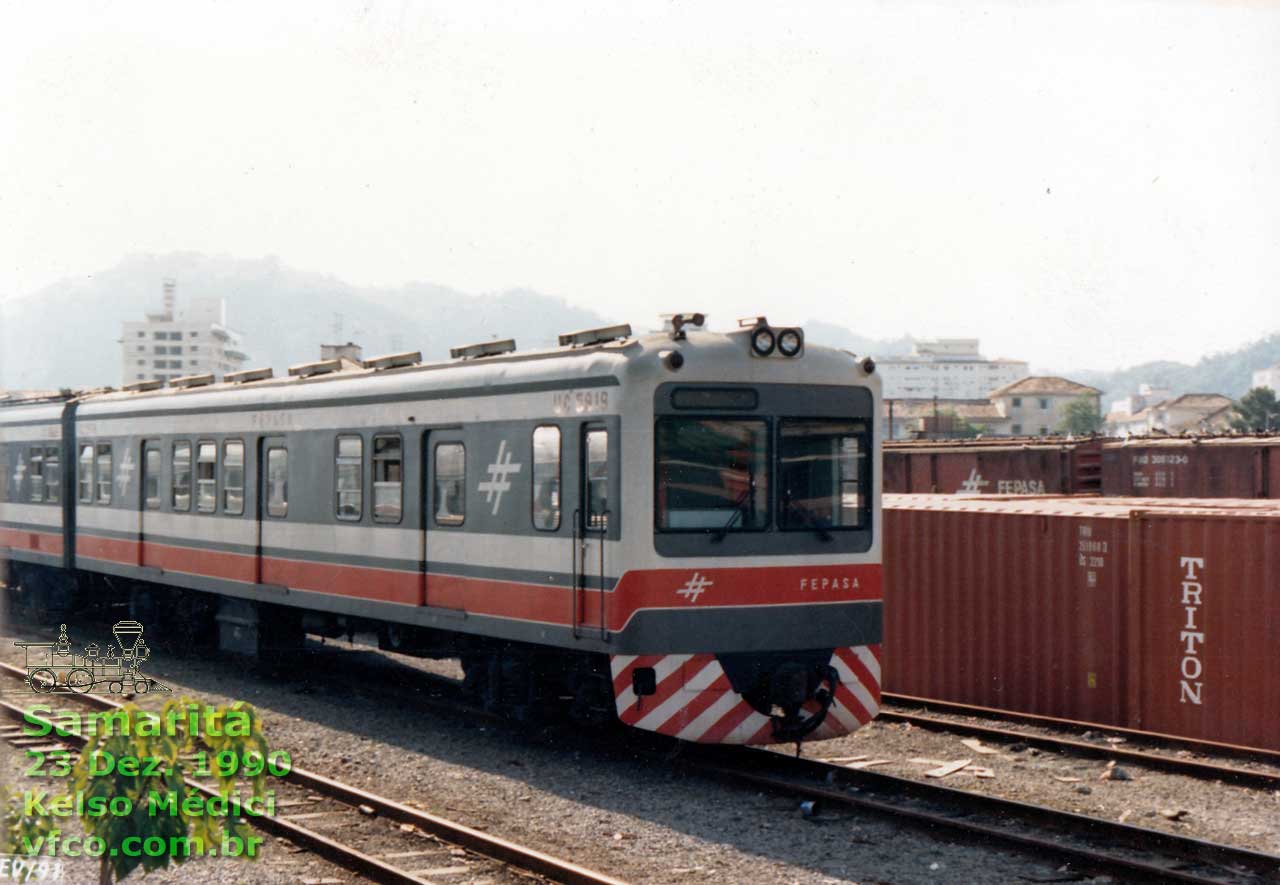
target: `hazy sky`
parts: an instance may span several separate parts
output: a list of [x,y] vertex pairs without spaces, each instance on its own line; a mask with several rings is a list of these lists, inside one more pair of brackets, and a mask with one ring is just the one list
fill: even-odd
[[23,3],[0,5],[0,298],[111,266],[127,253],[193,250],[252,258],[274,253],[285,263],[367,285],[427,280],[478,293],[525,285],[645,326],[659,310],[703,309],[720,324],[751,312],[790,322],[817,316],[870,335],[981,336],[984,351],[1046,366],[1106,368],[1161,357],[1190,359],[1280,330],[1280,4],[1260,2],[726,3]]

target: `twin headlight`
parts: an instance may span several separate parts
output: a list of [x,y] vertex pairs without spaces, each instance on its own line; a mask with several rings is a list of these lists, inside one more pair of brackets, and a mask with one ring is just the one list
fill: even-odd
[[798,356],[802,353],[804,344],[803,330],[796,328],[787,328],[777,329],[761,324],[751,334],[750,340],[753,356],[768,357],[776,351],[783,356],[789,358]]

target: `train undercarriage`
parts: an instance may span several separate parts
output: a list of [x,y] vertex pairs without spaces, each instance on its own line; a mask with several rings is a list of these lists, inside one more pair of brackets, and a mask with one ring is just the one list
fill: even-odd
[[[146,625],[152,646],[168,654],[222,654],[250,662],[264,672],[286,675],[305,666],[308,635],[324,641],[376,636],[379,649],[413,657],[458,660],[463,674],[460,687],[470,702],[489,713],[522,722],[568,721],[598,727],[618,720],[620,712],[610,656],[323,612],[27,563],[10,562],[0,576],[5,585],[4,602],[19,620],[48,628],[64,622],[108,621],[126,617]],[[823,722],[840,678],[829,664],[829,650],[716,655],[733,692],[773,722],[774,740],[801,741]],[[632,688],[638,710],[656,689],[643,684],[653,673],[639,667]]]

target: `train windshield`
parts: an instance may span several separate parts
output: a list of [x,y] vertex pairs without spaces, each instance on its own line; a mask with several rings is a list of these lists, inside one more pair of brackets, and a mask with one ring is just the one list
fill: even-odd
[[664,531],[706,531],[721,533],[765,530],[769,523],[769,426],[765,421],[686,418],[663,418],[657,424],[657,527]]
[[784,531],[807,530],[855,529],[864,527],[869,513],[867,480],[868,472],[866,423],[861,421],[822,419],[782,419],[779,429],[779,528]]

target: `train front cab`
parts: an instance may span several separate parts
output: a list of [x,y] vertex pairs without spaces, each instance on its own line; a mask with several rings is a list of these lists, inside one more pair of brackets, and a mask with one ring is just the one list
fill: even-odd
[[649,482],[630,487],[651,507],[648,551],[629,543],[634,558],[647,552],[650,567],[626,570],[615,593],[629,616],[615,643],[629,652],[610,655],[617,716],[628,725],[696,742],[758,744],[834,737],[854,731],[877,714],[880,691],[881,583],[879,533],[878,433],[879,380],[870,361],[859,364],[847,353],[812,347],[805,361],[724,358],[709,360],[727,380],[720,383],[709,369],[698,372],[700,344],[694,337],[684,349],[685,377],[650,386],[653,422],[647,442],[634,432],[626,436],[649,453]]

